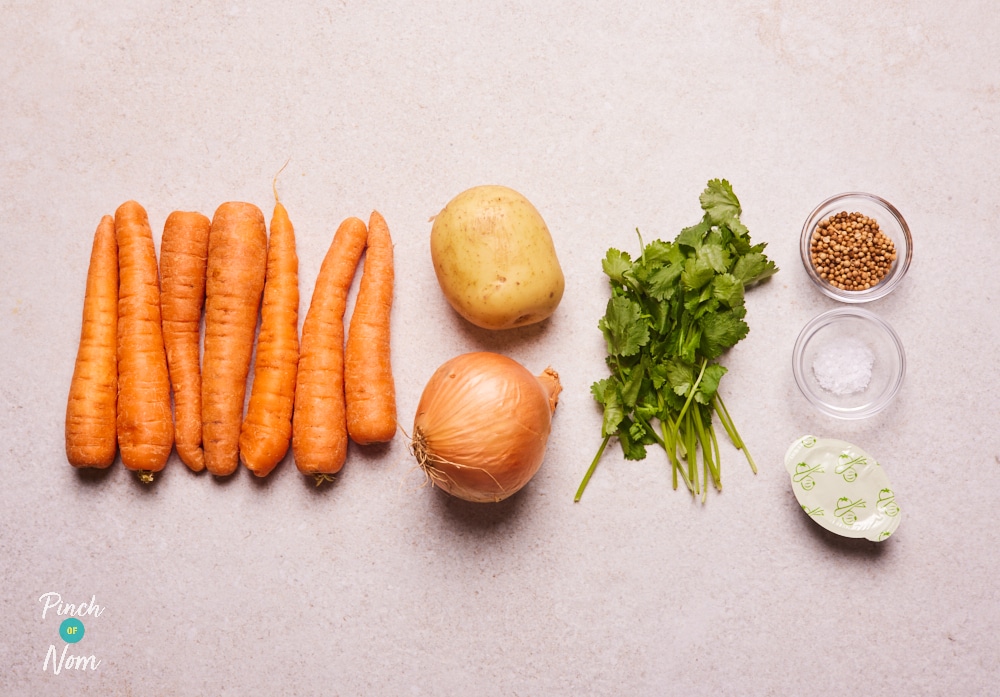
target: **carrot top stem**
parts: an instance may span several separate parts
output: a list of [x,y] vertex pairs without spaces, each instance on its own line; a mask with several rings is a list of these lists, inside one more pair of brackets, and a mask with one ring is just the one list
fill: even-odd
[[272,181],[272,189],[274,198],[276,204],[280,202],[276,186],[277,179],[290,162],[290,158],[285,161],[285,162],[274,175]]
[[333,474],[318,473],[314,475],[315,482],[315,486],[318,487],[327,482],[334,482],[336,478]]

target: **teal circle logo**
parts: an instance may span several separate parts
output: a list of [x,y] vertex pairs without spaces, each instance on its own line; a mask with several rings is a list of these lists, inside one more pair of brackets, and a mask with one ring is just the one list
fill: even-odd
[[79,619],[70,617],[63,621],[60,625],[59,631],[62,639],[68,643],[77,643],[84,637],[84,625]]

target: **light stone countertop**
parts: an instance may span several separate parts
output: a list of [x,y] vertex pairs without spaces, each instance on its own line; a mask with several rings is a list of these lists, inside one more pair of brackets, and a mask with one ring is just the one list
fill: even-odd
[[[1000,561],[996,495],[1000,491],[999,302],[1000,16],[990,3],[891,2],[526,3],[182,2],[4,3],[0,44],[0,456],[5,477],[0,492],[0,695],[987,695],[1000,683]],[[318,489],[298,473],[290,456],[263,482],[242,471],[224,481],[190,473],[174,454],[157,484],[144,488],[118,463],[105,474],[77,472],[66,463],[62,432],[91,240],[99,218],[130,198],[147,207],[158,246],[164,218],[175,209],[211,211],[225,200],[251,200],[270,216],[272,176],[288,160],[277,186],[297,230],[303,317],[322,258],[341,219],[380,210],[395,237],[397,276],[392,341],[401,426],[409,431],[423,384],[440,362],[468,350],[498,350],[535,371],[555,367],[564,386],[545,463],[527,488],[501,505],[467,505],[426,485],[401,434],[388,448],[353,448],[336,484]],[[666,458],[658,451],[635,463],[609,447],[581,503],[572,497],[600,441],[601,412],[588,391],[606,372],[598,322],[609,294],[600,263],[608,246],[636,250],[637,236],[669,238],[699,219],[698,193],[715,176],[732,181],[754,242],[764,242],[781,272],[747,294],[749,336],[726,356],[721,391],[761,471],[754,477],[740,452],[722,440],[724,490],[702,504],[671,488]],[[807,320],[836,304],[813,288],[798,259],[801,223],[820,200],[849,189],[877,193],[897,205],[912,229],[915,252],[909,274],[894,294],[868,306],[898,330],[907,351],[907,382],[889,410],[861,423],[824,418],[799,394],[791,372],[792,343]],[[482,182],[506,184],[525,194],[546,217],[566,276],[566,294],[554,317],[541,325],[494,334],[458,319],[441,294],[429,259],[429,220],[454,194]],[[789,443],[805,433],[850,439],[881,460],[904,516],[896,535],[881,544],[835,537],[810,522],[794,498],[782,460]],[[55,598],[86,607],[80,643],[63,643]],[[64,648],[100,663],[54,674],[48,652]]]

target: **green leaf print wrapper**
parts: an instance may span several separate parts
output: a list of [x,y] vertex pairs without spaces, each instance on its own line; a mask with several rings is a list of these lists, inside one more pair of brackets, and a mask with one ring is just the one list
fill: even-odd
[[901,510],[887,476],[878,461],[859,447],[845,441],[806,435],[795,441],[789,448],[785,457],[785,465],[790,477],[793,491],[804,512],[823,528],[841,536],[881,541],[892,535],[899,525]]

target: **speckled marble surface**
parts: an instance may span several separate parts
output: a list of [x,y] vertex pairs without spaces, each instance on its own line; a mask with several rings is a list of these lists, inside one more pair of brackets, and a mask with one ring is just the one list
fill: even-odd
[[[4,3],[0,55],[0,437],[4,482],[0,490],[0,695],[594,695],[990,694],[1000,678],[1000,561],[995,498],[1000,481],[999,380],[993,357],[1000,334],[996,178],[1000,156],[1000,17],[989,3],[733,3],[448,3],[130,3]],[[466,505],[424,485],[402,437],[380,450],[353,449],[337,484],[316,490],[286,461],[264,482],[243,471],[223,481],[191,474],[174,455],[157,485],[143,488],[118,464],[104,474],[76,472],[64,460],[63,417],[76,346],[90,240],[100,216],[132,197],[148,208],[157,243],[167,213],[244,199],[270,209],[272,175],[288,160],[279,188],[297,230],[304,312],[321,259],[341,218],[381,210],[394,233],[398,274],[393,343],[401,423],[408,427],[425,380],[448,357],[472,349],[499,350],[535,370],[556,367],[565,386],[545,464],[528,488],[501,505]],[[782,269],[772,281],[747,293],[751,334],[729,354],[721,390],[761,469],[755,477],[732,446],[722,444],[724,491],[702,505],[672,489],[663,457],[631,463],[609,450],[580,504],[572,496],[599,442],[600,415],[588,387],[604,374],[603,341],[595,326],[608,296],[599,262],[608,246],[633,247],[636,233],[669,237],[698,218],[697,194],[712,177],[728,177],[743,203],[744,221]],[[810,318],[835,304],[811,287],[798,258],[799,228],[818,201],[844,190],[870,191],[893,201],[912,227],[916,255],[900,289],[869,307],[896,327],[908,351],[907,381],[892,408],[868,421],[841,424],[819,416],[797,392],[790,366],[794,337]],[[549,222],[567,278],[566,297],[550,322],[494,334],[464,324],[443,301],[430,265],[428,219],[457,192],[479,183],[503,183],[528,195]],[[882,460],[905,516],[895,536],[881,544],[837,538],[811,523],[797,505],[781,460],[788,445],[805,432],[851,439]],[[62,653],[58,607],[43,613],[45,593],[104,608],[82,618],[86,635],[69,653],[101,661],[94,671],[44,667],[50,645]]]

